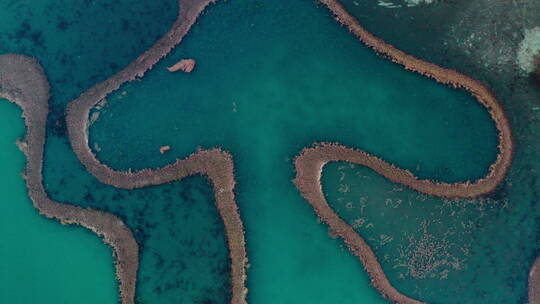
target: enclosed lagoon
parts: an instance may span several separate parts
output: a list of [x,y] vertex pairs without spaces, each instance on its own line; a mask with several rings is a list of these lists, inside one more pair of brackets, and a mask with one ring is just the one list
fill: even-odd
[[[474,303],[526,303],[528,274],[531,260],[535,258],[535,220],[526,216],[514,202],[500,194],[471,200],[459,199],[443,199],[418,193],[400,185],[388,181],[370,169],[346,163],[330,163],[325,168],[322,181],[328,202],[339,215],[362,235],[378,256],[386,274],[399,290],[406,294],[429,303],[452,303],[458,299],[468,300]],[[537,210],[528,208],[529,212]]]

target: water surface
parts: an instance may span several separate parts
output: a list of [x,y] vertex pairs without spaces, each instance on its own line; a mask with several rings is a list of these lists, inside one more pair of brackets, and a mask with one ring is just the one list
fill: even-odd
[[[248,275],[249,301],[253,303],[380,303],[384,301],[369,284],[369,280],[361,265],[340,242],[329,237],[326,226],[319,224],[313,211],[290,182],[294,176],[293,159],[303,148],[316,141],[337,141],[375,154],[422,177],[452,182],[478,178],[485,175],[496,154],[496,132],[487,112],[466,92],[453,90],[417,75],[376,56],[336,23],[325,9],[306,1],[235,1],[218,3],[202,16],[180,47],[138,82],[126,85],[108,98],[108,104],[90,131],[91,145],[101,161],[116,169],[159,167],[192,153],[199,147],[220,146],[234,154],[238,204],[245,224],[250,267]],[[136,57],[169,27],[176,11],[172,1],[141,1],[134,5],[129,2],[88,1],[68,6],[71,10],[58,10],[52,2],[44,1],[30,7],[14,2],[1,11],[13,21],[0,30],[18,35],[6,36],[2,51],[21,52],[37,56],[43,63],[53,86],[53,113],[48,134],[44,173],[47,190],[54,199],[96,208],[117,214],[131,227],[141,247],[141,260],[137,296],[139,303],[181,303],[228,302],[227,252],[221,220],[215,210],[211,189],[203,178],[195,177],[167,185],[132,191],[117,190],[99,183],[85,171],[73,154],[66,139],[62,115],[65,103],[97,81],[104,79]],[[171,74],[164,68],[185,57],[196,58],[198,65],[192,74]],[[388,272],[392,283],[409,293],[416,282],[400,282],[399,270]],[[418,297],[444,303],[447,299],[434,284],[431,294],[419,293]],[[479,302],[506,303],[502,297],[478,298]],[[375,251],[381,260],[393,251],[382,246]],[[173,149],[163,156],[158,152],[161,145],[170,145]],[[413,204],[411,213],[424,216],[425,212]],[[498,288],[500,281],[495,280],[481,288]],[[43,23],[49,20],[58,20],[56,28]],[[63,17],[72,27],[64,32]],[[449,276],[453,284],[459,284],[459,278]],[[405,227],[415,232],[416,222]],[[391,228],[406,229],[394,222]],[[373,220],[386,221],[382,216]]]
[[2,234],[0,245],[0,302],[25,304],[38,303],[115,303],[118,298],[111,250],[94,234],[83,228],[70,226],[66,227],[55,221],[47,219],[38,214],[27,195],[26,187],[21,175],[25,165],[25,158],[15,145],[15,140],[24,136],[24,124],[19,107],[0,98],[0,160],[3,170],[0,176],[0,230]]
[[[465,92],[454,90],[419,76],[376,56],[336,23],[324,9],[318,8],[308,1],[274,1],[270,2],[229,2],[215,5],[196,24],[182,45],[138,82],[125,85],[106,99],[109,105],[99,112],[99,120],[90,128],[90,143],[101,161],[116,169],[158,167],[190,154],[198,148],[219,146],[233,153],[236,168],[238,201],[246,226],[250,267],[248,279],[249,299],[252,303],[295,303],[299,302],[332,303],[378,302],[382,300],[370,286],[360,263],[336,240],[329,239],[326,227],[317,223],[314,213],[298,193],[291,181],[294,176],[293,159],[302,149],[315,141],[338,141],[350,146],[366,150],[424,177],[447,181],[461,181],[484,176],[496,153],[496,132],[487,112]],[[183,58],[196,58],[198,65],[192,74],[170,73],[165,68]],[[173,149],[162,157],[159,146],[170,145]]]

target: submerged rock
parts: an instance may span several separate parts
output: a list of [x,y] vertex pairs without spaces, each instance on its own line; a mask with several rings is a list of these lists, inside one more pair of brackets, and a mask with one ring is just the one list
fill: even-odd
[[171,147],[167,145],[160,147],[160,153],[163,154],[171,149]]
[[187,73],[188,73],[192,72],[196,64],[196,61],[193,59],[183,59],[181,60],[172,66],[167,68],[170,72],[175,72],[179,70],[181,70]]

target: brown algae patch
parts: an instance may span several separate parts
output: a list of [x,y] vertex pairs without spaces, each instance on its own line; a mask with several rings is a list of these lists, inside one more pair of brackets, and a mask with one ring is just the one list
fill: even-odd
[[[66,113],[67,128],[71,145],[78,158],[90,173],[103,183],[119,188],[132,189],[158,185],[179,180],[195,174],[201,174],[206,176],[213,187],[217,207],[225,225],[231,262],[232,303],[246,303],[247,290],[245,286],[247,259],[243,224],[235,201],[234,190],[235,183],[232,156],[228,153],[218,148],[198,151],[188,157],[156,170],[145,169],[136,172],[126,171],[116,171],[98,161],[88,145],[88,128],[91,123],[89,119],[90,110],[105,100],[106,96],[117,89],[123,84],[140,78],[162,58],[166,56],[175,46],[179,44],[205,8],[216,0],[180,0],[179,5],[179,11],[177,19],[169,31],[151,47],[121,71],[104,81],[95,85],[69,104]],[[187,62],[192,63],[194,68],[195,62]],[[182,67],[187,63],[183,62]]]
[[76,224],[91,230],[102,238],[113,250],[116,266],[116,273],[123,304],[133,303],[138,262],[138,246],[129,228],[117,217],[111,214],[93,209],[79,207],[69,204],[56,202],[48,198],[42,183],[42,169],[46,121],[48,113],[49,85],[43,70],[36,60],[26,56],[14,54],[0,55],[0,97],[7,99],[22,108],[27,132],[24,140],[17,143],[27,158],[26,167],[24,174],[29,196],[35,208],[44,216],[58,220],[63,224]]

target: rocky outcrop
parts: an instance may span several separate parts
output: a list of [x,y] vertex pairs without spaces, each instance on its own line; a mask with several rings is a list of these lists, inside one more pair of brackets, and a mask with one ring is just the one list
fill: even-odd
[[197,62],[193,59],[183,59],[178,62],[172,66],[167,68],[169,72],[175,72],[181,70],[187,73],[191,73],[195,67],[196,63]]
[[161,154],[163,154],[170,150],[172,148],[168,145],[167,145],[160,147],[160,150],[159,150]]

